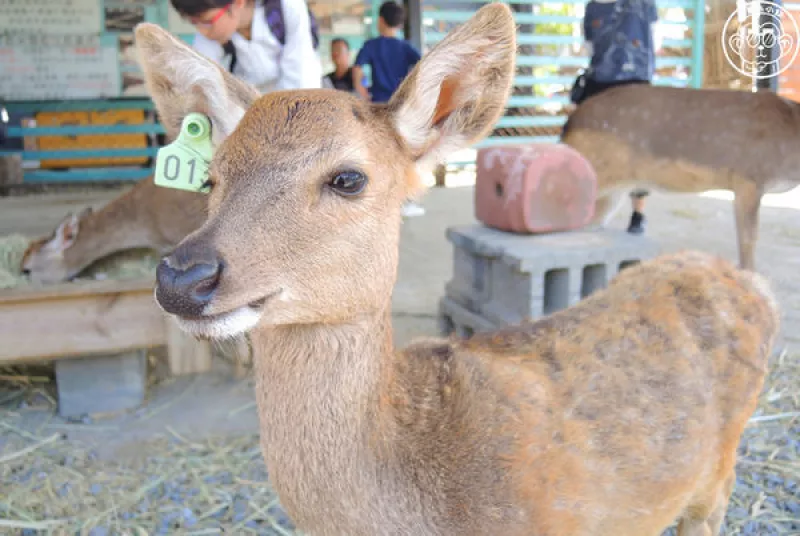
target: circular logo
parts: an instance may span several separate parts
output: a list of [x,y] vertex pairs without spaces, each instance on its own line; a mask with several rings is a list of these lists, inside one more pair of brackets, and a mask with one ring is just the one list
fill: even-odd
[[[779,5],[768,1],[754,1],[745,3],[728,17],[722,29],[722,46],[727,62],[739,72],[754,79],[765,79],[777,76],[788,68],[794,61],[800,50],[797,38],[800,33],[797,23],[788,11]],[[793,34],[782,32],[786,21],[790,21],[794,30]],[[734,20],[740,23],[735,33],[728,34],[728,30]],[[772,67],[767,74],[761,74],[768,65]],[[774,49],[776,57],[770,58],[770,49]]]

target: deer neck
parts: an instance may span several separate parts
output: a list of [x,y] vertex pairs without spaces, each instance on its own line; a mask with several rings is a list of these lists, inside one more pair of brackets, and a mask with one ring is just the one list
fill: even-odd
[[384,373],[391,369],[393,355],[390,305],[385,311],[346,324],[278,327],[255,330],[251,334],[255,352],[255,372],[262,445],[271,480],[288,512],[299,521],[306,520],[313,525],[314,511],[341,511],[341,501],[373,500],[365,496],[375,489],[376,467],[375,425],[379,420],[378,405]]
[[80,221],[78,234],[74,244],[65,251],[64,256],[66,262],[71,271],[76,274],[90,265],[95,261],[113,253],[129,249],[151,247],[145,223],[139,221],[140,215],[136,205],[130,198],[130,192],[124,196],[112,202],[96,212],[92,212]]

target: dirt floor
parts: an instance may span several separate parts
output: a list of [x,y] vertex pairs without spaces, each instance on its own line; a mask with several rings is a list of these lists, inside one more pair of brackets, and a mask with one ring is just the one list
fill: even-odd
[[[42,382],[0,381],[0,534],[190,534],[291,534],[292,528],[271,491],[258,447],[252,379],[233,380],[228,364],[217,361],[213,374],[163,381],[150,389],[146,406],[127,414],[75,423],[56,417],[53,384],[47,381],[47,368],[41,370]],[[800,244],[800,188],[788,194],[766,197],[762,212],[756,267],[774,282],[784,309],[782,334],[762,402],[741,445],[738,480],[726,521],[726,534],[773,535],[800,534]],[[421,200],[428,213],[405,223],[402,235],[399,277],[393,299],[396,343],[404,346],[413,336],[437,334],[436,305],[452,272],[452,250],[445,238],[446,227],[473,221],[473,188],[469,186],[432,190]],[[737,259],[731,201],[717,197],[655,194],[647,201],[648,234],[660,243],[663,251],[697,248]],[[89,204],[98,207],[115,194],[107,191],[89,194],[64,194],[0,199],[0,234],[15,232],[36,235],[50,232],[67,211]],[[624,228],[630,212],[621,210],[611,225]]]

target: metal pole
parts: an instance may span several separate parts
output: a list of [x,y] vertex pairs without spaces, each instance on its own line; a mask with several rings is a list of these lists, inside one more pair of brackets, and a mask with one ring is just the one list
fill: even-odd
[[[759,35],[757,55],[767,60],[758,63],[756,86],[756,91],[777,91],[777,66],[775,62],[777,55],[776,45],[780,36],[780,30],[781,18],[780,13],[774,13],[776,8],[772,5],[760,2],[759,22],[758,27]],[[771,0],[775,4],[781,5],[781,0]]]
[[705,14],[706,0],[696,0],[695,3],[692,30],[692,43],[691,62],[690,81],[691,87],[698,88],[702,87],[703,83],[704,65],[704,48],[705,26]]
[[422,24],[422,11],[421,0],[405,0],[405,5],[407,14],[405,27],[406,39],[422,53],[423,51]]

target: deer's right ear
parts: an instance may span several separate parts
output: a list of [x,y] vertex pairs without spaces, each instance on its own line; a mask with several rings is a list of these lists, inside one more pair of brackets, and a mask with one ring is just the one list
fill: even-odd
[[469,146],[485,137],[503,113],[513,82],[516,52],[516,25],[510,8],[502,3],[491,3],[481,8],[465,24],[453,31],[425,55],[403,82],[389,102],[395,128],[415,157],[418,171],[427,172],[451,153]]
[[195,112],[207,115],[212,122],[212,142],[216,147],[234,130],[248,108],[260,95],[256,89],[226,72],[217,64],[197,53],[184,43],[159,26],[151,23],[139,23],[135,29],[135,41],[139,62],[144,73],[146,85],[170,140],[174,139],[179,133],[183,119],[190,113]]

